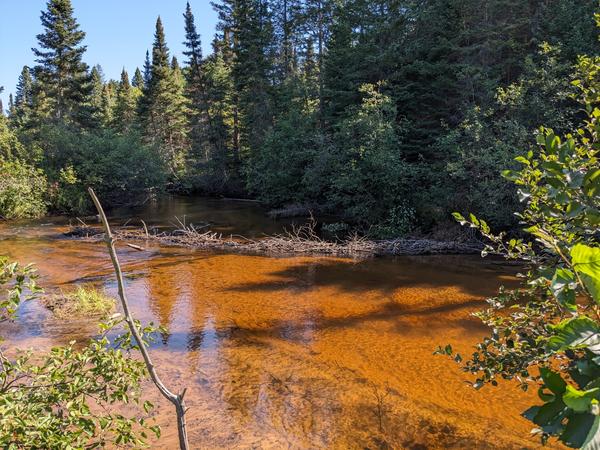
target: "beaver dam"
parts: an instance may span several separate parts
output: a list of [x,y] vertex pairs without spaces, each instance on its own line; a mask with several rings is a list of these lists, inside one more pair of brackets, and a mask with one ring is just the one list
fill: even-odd
[[[241,236],[224,237],[222,233],[198,229],[192,225],[186,225],[178,220],[179,228],[173,231],[159,232],[155,230],[150,231],[144,222],[143,228],[125,227],[114,228],[115,237],[122,241],[148,241],[158,244],[208,250],[255,254],[280,255],[289,255],[298,254],[355,257],[406,255],[461,254],[477,253],[483,246],[476,242],[444,241],[429,239],[407,239],[373,240],[355,235],[341,241],[332,241],[321,238],[315,231],[316,222],[312,221],[300,226],[294,226],[283,234],[262,237],[258,239],[251,239]],[[97,240],[104,239],[104,231],[99,227],[93,227],[84,223],[70,228],[65,234],[67,237]]]

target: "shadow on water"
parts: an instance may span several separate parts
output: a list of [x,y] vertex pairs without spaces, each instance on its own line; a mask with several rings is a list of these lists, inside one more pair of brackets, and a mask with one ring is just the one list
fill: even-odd
[[[381,258],[363,260],[331,259],[318,259],[291,265],[282,270],[270,273],[273,279],[263,282],[253,282],[232,286],[228,290],[240,292],[256,291],[265,293],[289,289],[300,291],[316,290],[325,287],[332,287],[341,291],[359,294],[366,291],[378,291],[384,296],[403,288],[416,287],[429,288],[432,292],[441,287],[458,286],[466,293],[480,297],[493,295],[498,284],[495,285],[489,281],[503,277],[502,284],[515,285],[517,281],[513,278],[515,270],[483,264],[481,259],[470,256],[448,256],[441,258],[437,256],[423,256],[425,257]],[[473,277],[472,271],[476,271],[478,277]]]

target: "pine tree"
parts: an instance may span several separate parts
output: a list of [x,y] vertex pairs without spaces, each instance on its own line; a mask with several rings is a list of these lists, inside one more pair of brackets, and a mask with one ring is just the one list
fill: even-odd
[[302,6],[300,0],[275,0],[271,2],[270,6],[274,13],[274,22],[276,45],[276,56],[278,77],[283,80],[288,77],[293,75],[298,63],[298,52],[300,45],[299,39],[303,36],[300,32]]
[[104,85],[102,90],[101,113],[101,124],[103,128],[109,127],[113,122],[113,111],[115,107],[116,96],[116,92],[118,88],[118,83],[113,80],[111,80]]
[[70,0],[48,0],[47,10],[42,12],[41,17],[44,32],[37,36],[39,48],[33,49],[38,65],[34,67],[37,88],[48,104],[47,109],[52,119],[79,124],[87,124],[87,116],[84,106],[90,93],[88,66],[81,60],[87,48],[81,44],[86,34],[80,30],[76,20],[73,15],[73,10]]
[[333,6],[334,2],[331,0],[304,0],[303,23],[303,30],[311,39],[315,43],[317,52],[316,54],[318,87],[319,109],[320,121],[323,122],[324,110],[324,71],[326,50],[330,39],[331,28],[333,19]]

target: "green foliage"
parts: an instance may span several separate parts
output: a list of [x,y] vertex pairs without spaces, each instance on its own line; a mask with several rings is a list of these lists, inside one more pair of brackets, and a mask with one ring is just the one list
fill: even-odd
[[159,16],[156,25],[155,37],[152,54],[152,62],[148,83],[141,105],[141,114],[144,127],[144,139],[157,148],[165,166],[169,169],[172,178],[176,179],[183,173],[186,154],[188,150],[187,133],[188,133],[187,102],[184,92],[184,79],[183,75],[178,67],[171,68],[169,64],[169,51],[166,43],[163,26]]
[[332,206],[350,220],[361,224],[375,223],[391,219],[390,215],[396,207],[403,203],[406,193],[408,171],[398,151],[402,129],[395,124],[393,119],[396,114],[395,106],[389,97],[383,93],[384,85],[363,85],[360,91],[364,97],[361,106],[352,107],[346,112],[345,119],[339,124],[334,137],[335,147],[331,154],[326,178],[329,182],[327,197]]
[[48,0],[47,9],[41,13],[41,21],[44,28],[43,32],[37,36],[39,48],[32,49],[39,65],[34,67],[36,82],[35,103],[37,119],[46,119],[79,124],[90,123],[89,111],[86,107],[86,102],[91,92],[90,78],[88,72],[88,66],[82,60],[86,47],[81,44],[86,34],[79,29],[70,0]]
[[[156,23],[152,52],[147,52],[143,71],[136,70],[132,85],[124,70],[119,81],[104,79],[99,65],[90,69],[84,61],[83,31],[79,29],[70,0],[50,0],[42,16],[43,31],[38,37],[37,64],[32,70],[24,66],[9,113],[14,136],[0,132],[0,154],[9,146],[13,156],[42,168],[52,184],[50,195],[57,210],[80,212],[90,206],[81,188],[86,184],[101,186],[110,179],[94,167],[116,168],[99,157],[106,151],[98,151],[89,156],[94,165],[78,162],[66,141],[66,151],[54,148],[57,128],[87,144],[93,134],[114,143],[113,132],[132,142],[139,139],[153,149],[147,160],[165,167],[168,176],[155,180],[171,190],[204,192],[212,195],[255,196],[271,206],[299,203],[314,205],[359,229],[383,236],[407,233],[415,223],[425,232],[445,221],[450,211],[467,209],[485,216],[494,227],[515,227],[513,211],[518,209],[516,190],[498,177],[499,168],[515,169],[515,149],[525,149],[535,144],[533,131],[541,122],[560,135],[571,128],[580,111],[568,97],[570,73],[577,54],[596,51],[598,34],[593,18],[597,0],[552,0],[528,3],[521,0],[435,0],[423,2],[404,0],[219,0],[213,4],[219,19],[212,54],[203,56],[191,6],[185,5],[185,60],[181,69],[172,59],[160,17]],[[139,177],[126,145],[107,145],[127,154],[108,153],[134,171],[132,178]],[[106,186],[104,191],[120,203],[123,189],[133,186],[119,177],[120,187]],[[17,136],[24,145],[4,142]]]
[[[38,277],[32,265],[22,266],[16,262],[12,262],[5,256],[0,256],[0,323],[12,319],[21,301],[22,297],[29,300],[33,296],[40,293],[41,291],[36,282]],[[0,336],[0,341],[2,340],[2,336]]]
[[[538,150],[516,158],[521,169],[504,171],[504,176],[515,184],[523,209],[517,215],[534,242],[518,239],[507,240],[505,234],[494,235],[486,222],[471,215],[468,220],[455,212],[456,219],[478,230],[491,241],[484,253],[495,252],[512,259],[525,260],[529,265],[523,288],[513,291],[501,291],[499,296],[488,300],[490,308],[477,314],[494,331],[480,343],[470,359],[463,363],[464,370],[478,375],[475,386],[480,387],[487,383],[497,384],[497,378],[517,379],[525,390],[533,380],[540,380],[539,396],[544,405],[531,408],[523,414],[535,424],[543,442],[555,435],[567,446],[589,449],[597,448],[600,442],[599,413],[600,383],[600,239],[597,228],[600,223],[600,172],[599,168],[600,115],[599,74],[600,58],[581,57],[578,64],[579,78],[573,84],[579,91],[579,98],[588,116],[580,129],[561,138],[552,129],[542,128],[537,136]],[[438,352],[453,355],[461,363],[463,359],[448,347]],[[539,377],[531,370],[539,366]]]
[[[160,436],[160,428],[147,422],[147,418],[134,413],[124,414],[108,408],[132,403],[149,413],[153,406],[148,400],[142,403],[140,385],[147,376],[146,367],[142,361],[131,358],[130,353],[136,348],[128,332],[109,339],[123,325],[124,319],[117,313],[100,327],[101,334],[84,347],[76,346],[74,341],[63,347],[55,347],[45,356],[19,351],[9,358],[0,348],[0,446],[7,449],[30,448],[60,449],[65,448],[94,448],[112,445],[119,447],[143,446],[148,443],[149,433]],[[36,283],[37,275],[32,266],[22,266],[0,256],[0,322],[12,319],[22,299],[30,300],[41,292]],[[155,330],[152,326],[143,328],[137,323],[145,339],[151,339]]]
[[51,183],[51,200],[55,209],[71,213],[79,213],[89,211],[92,205],[86,192],[87,187],[92,186],[109,206],[132,203],[146,198],[165,184],[165,169],[157,150],[150,146],[142,144],[140,137],[133,132],[123,135],[118,135],[111,131],[86,132],[60,127],[44,127],[40,133],[45,138],[39,145],[43,149],[45,157],[44,165],[47,169],[48,176]]
[[46,178],[42,171],[18,160],[5,160],[0,157],[0,218],[7,219],[38,217],[46,213],[46,193],[47,185]]
[[[103,447],[110,444],[120,447],[147,445],[149,431],[160,437],[160,428],[147,422],[146,418],[133,415],[124,415],[108,408],[122,404],[142,405],[140,385],[147,375],[144,363],[131,358],[129,354],[133,348],[130,342],[120,339],[109,340],[105,335],[116,326],[118,320],[113,319],[110,323],[102,326],[103,334],[81,349],[75,349],[75,341],[64,347],[55,347],[41,360],[30,353],[19,352],[13,360],[1,355],[0,386],[0,444],[5,448],[76,448]],[[142,402],[147,413],[152,407],[151,403]]]
[[310,202],[321,193],[315,192],[323,182],[310,186],[310,172],[318,162],[319,151],[324,149],[323,136],[315,131],[317,116],[316,105],[305,97],[305,83],[301,80],[294,80],[283,86],[288,97],[280,106],[283,110],[271,130],[267,133],[264,145],[254,152],[247,168],[248,187],[251,192],[257,194],[261,200],[269,204],[278,206],[286,204]]
[[449,176],[426,202],[438,204],[445,214],[458,208],[467,209],[487,218],[488,222],[494,226],[503,229],[516,226],[513,212],[519,208],[514,186],[506,183],[500,175],[499,168],[516,167],[514,159],[517,155],[517,150],[529,147],[533,142],[531,135],[541,122],[556,130],[568,130],[571,124],[577,107],[568,95],[572,92],[569,82],[571,68],[561,62],[559,49],[542,44],[537,56],[528,59],[523,75],[514,83],[497,91],[495,104],[486,110],[476,107],[469,111],[461,124],[449,131],[437,141],[436,147],[440,153],[448,155],[445,170]]

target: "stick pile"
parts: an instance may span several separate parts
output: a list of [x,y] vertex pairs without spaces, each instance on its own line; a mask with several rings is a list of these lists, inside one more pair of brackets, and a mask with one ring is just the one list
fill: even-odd
[[[428,239],[409,239],[371,240],[355,235],[342,242],[335,242],[322,239],[315,231],[314,221],[296,228],[281,235],[268,236],[258,239],[249,239],[242,236],[233,236],[225,237],[221,234],[210,231],[202,231],[191,225],[185,225],[180,223],[181,228],[168,232],[149,232],[145,229],[123,227],[113,231],[115,238],[124,241],[146,241],[164,245],[241,253],[264,254],[278,256],[303,254],[304,255],[320,255],[350,257],[362,257],[394,255],[460,254],[475,253],[481,251],[481,246],[474,242],[451,242]],[[101,240],[105,236],[101,229],[85,225],[81,225],[72,228],[66,235],[70,237],[94,240]]]

